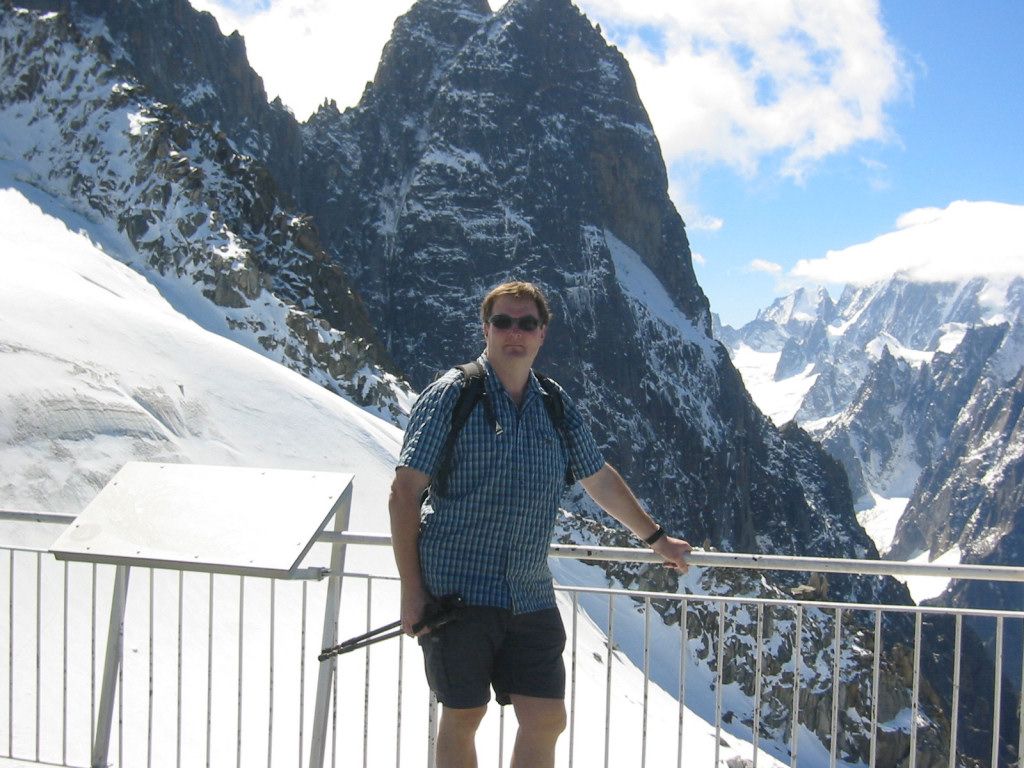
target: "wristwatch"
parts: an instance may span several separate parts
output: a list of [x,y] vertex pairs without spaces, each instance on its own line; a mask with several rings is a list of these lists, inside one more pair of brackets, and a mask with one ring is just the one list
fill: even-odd
[[644,542],[648,545],[652,545],[660,539],[666,535],[666,531],[663,526],[659,525],[656,531],[649,536],[644,539]]

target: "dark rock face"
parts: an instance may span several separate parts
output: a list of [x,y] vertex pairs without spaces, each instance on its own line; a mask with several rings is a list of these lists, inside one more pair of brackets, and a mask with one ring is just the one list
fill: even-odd
[[261,77],[249,65],[243,38],[236,32],[224,37],[212,15],[194,10],[187,0],[18,0],[17,6],[73,13],[81,23],[91,18],[101,20],[104,39],[111,44],[105,50],[115,64],[144,83],[151,97],[179,108],[192,120],[224,132],[234,143],[234,150],[255,158],[271,171],[279,190],[294,196],[301,150],[299,124],[278,99],[269,104]]
[[[959,546],[962,562],[984,565],[1018,565],[1024,562],[1024,428],[1021,416],[1024,409],[1024,370],[1006,387],[998,387],[990,380],[982,380],[972,394],[969,403],[957,419],[943,450],[923,473],[897,529],[892,551],[894,556],[928,549],[934,556]],[[963,581],[953,582],[934,604],[992,609],[1019,610],[1024,603],[1024,586],[1018,583]],[[1022,629],[1019,621],[1006,621],[1003,657],[1008,681],[1006,690],[1019,690],[1021,677]],[[996,640],[993,622],[972,621],[989,652],[994,653]]]
[[[421,2],[397,22],[376,77],[359,106],[342,114],[326,106],[305,125],[306,157],[303,167],[303,205],[314,213],[327,246],[353,278],[378,329],[399,365],[421,386],[446,366],[476,353],[481,345],[477,303],[487,287],[509,278],[533,279],[549,289],[556,318],[538,364],[584,403],[609,458],[630,480],[659,517],[688,536],[740,549],[812,550],[804,532],[813,515],[777,434],[754,408],[722,349],[710,341],[708,304],[694,277],[684,226],[670,201],[660,150],[624,59],[566,0],[519,0],[493,16],[482,2]],[[641,293],[646,285],[657,286],[658,297]]]
[[179,280],[221,314],[230,336],[358,403],[399,421],[403,418],[398,401],[402,388],[387,354],[340,268],[327,258],[310,220],[285,208],[265,167],[236,152],[225,136],[187,118],[179,109],[156,101],[107,56],[108,41],[87,37],[69,16],[6,11],[0,55],[0,103],[11,149],[33,181],[89,218],[124,236],[141,261],[135,267]]

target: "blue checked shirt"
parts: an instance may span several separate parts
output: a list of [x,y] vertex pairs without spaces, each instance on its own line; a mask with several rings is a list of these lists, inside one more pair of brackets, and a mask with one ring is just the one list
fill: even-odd
[[[488,420],[482,400],[473,409],[456,442],[450,466],[447,496],[434,496],[423,506],[419,543],[421,567],[427,590],[436,597],[459,593],[467,604],[508,608],[517,614],[556,606],[547,556],[559,503],[565,489],[565,469],[568,461],[577,479],[589,477],[601,468],[605,462],[591,433],[574,404],[563,392],[566,442],[552,423],[543,401],[544,392],[532,371],[521,408],[517,409],[483,354],[486,393],[492,404],[497,427]],[[463,378],[460,371],[453,369],[426,388],[413,407],[398,465],[416,469],[433,478],[439,468]]]

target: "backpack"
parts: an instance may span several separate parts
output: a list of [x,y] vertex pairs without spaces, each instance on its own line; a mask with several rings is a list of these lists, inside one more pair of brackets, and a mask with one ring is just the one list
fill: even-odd
[[[486,417],[498,434],[502,430],[495,417],[493,407],[486,393],[485,382],[486,375],[483,365],[478,361],[455,366],[461,372],[463,379],[462,389],[452,411],[451,426],[442,450],[440,466],[429,487],[440,495],[446,494],[454,448],[459,435],[474,408],[482,401]],[[543,401],[549,417],[567,448],[568,440],[565,430],[565,417],[564,404],[558,386],[550,378],[534,372],[544,392]],[[570,464],[566,463],[565,484],[570,487],[576,480]]]

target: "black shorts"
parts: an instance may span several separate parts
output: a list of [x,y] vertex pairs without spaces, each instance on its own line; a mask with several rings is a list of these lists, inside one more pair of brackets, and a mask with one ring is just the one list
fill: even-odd
[[498,704],[508,705],[511,694],[564,700],[566,675],[562,654],[567,640],[560,614],[556,608],[514,615],[510,610],[490,607],[468,606],[460,614],[459,618],[420,638],[428,683],[440,702],[450,708],[473,708],[486,705],[490,699],[490,687],[494,689]]

